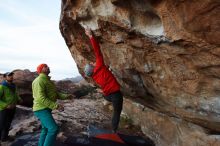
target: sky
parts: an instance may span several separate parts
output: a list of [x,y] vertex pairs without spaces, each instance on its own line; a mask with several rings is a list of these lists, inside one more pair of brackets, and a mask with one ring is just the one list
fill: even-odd
[[53,80],[58,80],[66,78],[70,78],[78,76],[79,74],[78,70],[74,61],[60,32],[59,27],[59,23],[61,4],[61,0],[0,0],[0,73],[11,71],[17,69],[28,69],[31,71],[36,71],[36,67],[41,63],[45,63],[49,66],[51,71],[50,75]]

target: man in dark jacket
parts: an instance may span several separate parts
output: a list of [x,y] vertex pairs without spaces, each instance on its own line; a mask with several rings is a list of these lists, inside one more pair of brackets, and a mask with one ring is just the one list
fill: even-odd
[[85,32],[86,34],[90,39],[96,58],[96,62],[92,64],[86,64],[85,68],[84,69],[85,75],[92,78],[101,88],[105,97],[106,100],[112,102],[113,108],[112,125],[112,129],[115,133],[117,131],[119,122],[120,120],[120,116],[122,109],[123,101],[123,97],[121,92],[120,91],[120,86],[116,79],[112,73],[104,63],[103,56],[100,50],[100,46],[99,45],[92,34],[91,30],[90,29],[86,29]]
[[2,142],[12,139],[8,136],[10,126],[12,121],[13,120],[16,108],[16,103],[17,105],[18,101],[21,101],[21,99],[18,94],[17,91],[15,84],[13,82],[13,72],[8,72],[3,75],[4,79],[0,86],[0,137]]

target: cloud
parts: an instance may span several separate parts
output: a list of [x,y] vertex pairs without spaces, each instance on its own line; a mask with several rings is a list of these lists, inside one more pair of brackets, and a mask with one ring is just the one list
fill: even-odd
[[[37,0],[28,0],[28,4],[22,0],[8,0],[3,3],[0,3],[0,17],[3,19],[0,19],[0,49],[1,53],[0,58],[0,72],[8,71],[16,69],[29,69],[34,71],[37,65],[43,62],[48,64],[51,68],[51,74],[53,79],[61,79],[69,77],[73,77],[79,75],[76,65],[60,33],[58,25],[59,21],[60,5],[60,0]],[[53,7],[54,14],[49,8],[49,7]],[[36,5],[44,5],[41,7],[36,7]]]

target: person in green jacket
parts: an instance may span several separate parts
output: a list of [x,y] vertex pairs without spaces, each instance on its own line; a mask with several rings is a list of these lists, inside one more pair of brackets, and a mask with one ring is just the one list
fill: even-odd
[[18,94],[17,91],[16,86],[13,82],[13,77],[14,73],[12,72],[8,72],[3,75],[4,79],[0,86],[0,134],[1,142],[7,141],[12,139],[8,136],[8,135],[11,124],[15,114],[16,109],[16,105],[21,99]]
[[57,99],[69,99],[75,97],[72,95],[68,94],[58,93],[56,89],[55,84],[51,81],[49,76],[50,70],[47,64],[41,64],[37,67],[37,71],[39,75],[33,82],[32,85],[33,96],[34,100],[33,103],[33,107],[34,115],[40,120],[42,128],[41,132],[38,146],[54,146],[55,144],[56,137],[59,128],[54,119],[51,112],[56,109],[60,111],[64,111],[64,107],[60,104],[56,103]]

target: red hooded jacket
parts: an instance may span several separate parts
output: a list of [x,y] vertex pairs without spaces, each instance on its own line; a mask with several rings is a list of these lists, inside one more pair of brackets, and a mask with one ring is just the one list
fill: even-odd
[[104,95],[107,96],[112,93],[119,91],[120,91],[120,86],[119,84],[110,70],[105,66],[102,54],[100,50],[100,46],[99,45],[96,41],[94,37],[91,37],[90,39],[92,46],[93,47],[96,58],[96,63],[92,77],[95,82],[100,86],[103,91]]

